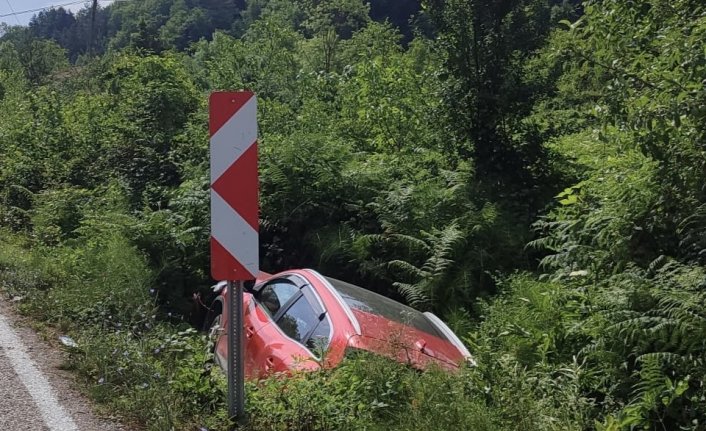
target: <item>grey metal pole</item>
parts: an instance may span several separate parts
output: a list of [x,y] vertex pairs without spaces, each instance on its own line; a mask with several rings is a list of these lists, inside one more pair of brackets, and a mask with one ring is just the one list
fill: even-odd
[[239,424],[244,424],[245,420],[245,411],[244,406],[245,402],[244,379],[244,354],[243,319],[243,285],[242,281],[228,281],[228,306],[229,312],[228,335],[228,415]]

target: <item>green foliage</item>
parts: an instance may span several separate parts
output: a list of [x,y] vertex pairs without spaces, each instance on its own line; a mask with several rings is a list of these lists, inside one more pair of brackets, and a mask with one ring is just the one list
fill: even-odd
[[613,277],[596,288],[593,297],[595,312],[588,320],[585,328],[592,340],[581,353],[598,369],[611,369],[612,373],[596,374],[594,385],[602,391],[610,391],[616,399],[612,401],[622,409],[615,416],[623,426],[644,427],[659,423],[668,428],[677,425],[698,425],[704,414],[703,389],[702,378],[705,365],[703,361],[704,347],[702,335],[706,327],[702,309],[704,302],[703,287],[706,276],[701,268],[684,266],[664,258],[653,263],[648,271],[633,269]]
[[582,319],[581,297],[561,285],[539,282],[525,274],[518,274],[501,284],[504,293],[492,303],[482,303],[479,311],[484,318],[481,324],[471,333],[468,341],[478,363],[476,379],[487,382],[476,396],[485,398],[490,404],[502,409],[504,418],[517,429],[587,429],[595,412],[595,400],[585,391],[583,382],[593,371],[571,353],[582,340],[573,329]]
[[348,39],[358,30],[364,27],[370,21],[369,12],[370,4],[357,0],[335,0],[331,1],[309,0],[300,1],[307,17],[303,24],[303,26],[314,35],[323,35],[332,30],[336,37]]
[[[437,66],[429,44],[419,41],[407,52],[403,52],[397,42],[398,34],[387,26],[372,24],[358,33],[346,45],[344,49],[358,57],[349,58],[349,80],[342,87],[342,120],[348,136],[364,145],[361,149],[385,152],[398,151],[417,152],[442,149],[444,144],[438,128],[433,124],[435,112],[439,107],[435,99],[436,83],[433,74]],[[362,56],[367,57],[367,61],[361,61]]]
[[593,133],[563,136],[554,146],[557,152],[574,159],[576,163],[589,173],[587,178],[556,196],[559,204],[546,218],[538,221],[535,226],[542,238],[531,242],[532,246],[539,247],[550,253],[541,260],[544,267],[555,271],[556,275],[564,276],[574,271],[588,270],[592,273],[614,273],[624,269],[626,264],[637,261],[646,264],[664,249],[664,245],[656,242],[650,236],[657,233],[654,223],[660,198],[656,163],[635,150],[627,149],[625,138],[618,133],[606,138],[604,142],[597,142]]
[[564,94],[570,88],[589,88],[592,105],[583,114],[593,118],[596,125],[595,151],[637,151],[655,165],[652,176],[654,184],[641,186],[653,194],[647,220],[635,223],[644,233],[643,243],[650,241],[647,262],[662,254],[681,256],[683,249],[679,246],[677,228],[681,225],[696,230],[693,234],[683,231],[681,235],[694,237],[702,224],[687,222],[704,200],[703,182],[706,174],[703,141],[703,81],[706,70],[697,48],[699,38],[706,28],[698,7],[687,1],[668,5],[656,0],[640,6],[625,2],[587,3],[585,16],[557,37],[554,51],[568,66],[559,91]]
[[471,398],[464,380],[437,371],[421,374],[386,359],[362,355],[347,360],[335,370],[296,375],[287,379],[273,378],[250,387],[249,429],[292,430],[325,430],[334,429],[357,430],[402,430],[446,428],[488,430],[503,429],[497,412],[487,408],[482,401]]
[[111,32],[110,49],[117,50],[129,47],[154,53],[170,47],[182,50],[202,38],[210,38],[215,30],[227,30],[243,8],[243,2],[235,0],[214,1],[210,0],[152,0],[131,4],[126,3],[112,5],[108,8],[109,16],[107,25]]
[[566,357],[564,352],[571,351],[577,341],[571,331],[571,325],[582,318],[580,306],[581,296],[565,289],[561,284],[539,282],[525,275],[518,275],[504,282],[502,286],[504,292],[489,307],[486,303],[481,310],[485,315],[480,329],[473,335],[478,341],[487,344],[484,348],[493,353],[502,352],[509,355],[522,366],[533,368],[544,363],[571,361],[572,357]]
[[567,351],[577,352],[589,372],[583,383],[598,403],[600,414],[594,414],[596,429],[701,429],[704,421],[703,365],[703,269],[696,266],[702,259],[704,157],[700,145],[702,109],[699,99],[704,77],[703,60],[695,60],[695,35],[703,33],[703,18],[691,2],[667,3],[657,1],[638,4],[627,2],[586,2],[584,17],[555,33],[546,59],[564,64],[556,89],[556,98],[536,111],[535,119],[558,112],[562,122],[555,132],[564,133],[550,144],[558,167],[576,180],[557,197],[558,205],[535,224],[540,238],[530,244],[546,253],[542,263],[551,279],[562,282],[576,297],[584,314],[572,331],[580,342]]
[[[178,321],[202,322],[191,295],[208,292],[209,190],[206,94],[211,90],[248,88],[259,94],[262,268],[269,270],[309,266],[441,314],[469,344],[479,366],[451,376],[435,371],[421,374],[379,358],[354,357],[336,369],[249,384],[251,429],[496,429],[541,430],[704,429],[704,404],[706,209],[704,6],[694,0],[600,1],[426,1],[421,13],[417,2],[359,1],[283,1],[149,0],[115,3],[92,14],[87,8],[75,15],[60,9],[40,13],[27,28],[2,26],[0,54],[0,288],[19,299],[20,309],[77,335],[81,346],[71,360],[97,398],[150,429],[226,428],[222,375],[204,370],[204,341]],[[539,264],[539,274],[517,274]]]
[[34,200],[34,206],[31,217],[34,233],[40,242],[47,245],[56,245],[76,236],[76,231],[79,227],[84,216],[84,211],[88,211],[88,205],[92,203],[91,194],[88,190],[76,188],[65,188],[45,191],[37,195]]
[[441,170],[435,178],[428,178],[429,172],[419,171],[411,178],[393,183],[393,187],[378,197],[364,208],[379,222],[379,231],[371,234],[365,233],[352,236],[349,254],[368,263],[363,269],[392,281],[405,298],[420,307],[440,311],[466,306],[472,303],[475,297],[492,292],[494,285],[492,273],[501,270],[505,262],[513,261],[514,265],[521,266],[525,231],[521,227],[509,225],[503,215],[504,210],[495,205],[473,197],[474,191],[471,186],[472,170],[466,165],[462,165],[455,171]]
[[20,69],[24,77],[35,84],[46,81],[49,76],[68,67],[68,63],[65,50],[58,44],[50,40],[36,39],[20,28],[13,28],[2,36],[0,43],[0,51],[5,58],[2,63],[12,62],[12,69]]
[[226,429],[228,422],[225,411],[226,395],[224,375],[204,373],[205,341],[192,329],[181,329],[160,324],[147,334],[137,336],[125,331],[102,333],[83,332],[76,338],[81,350],[73,354],[73,366],[84,378],[93,396],[99,401],[105,403],[130,418],[144,424],[147,430],[188,429],[203,425],[209,429]]
[[213,30],[207,12],[203,9],[198,7],[189,10],[185,1],[176,1],[171,7],[168,20],[160,30],[160,39],[164,41],[165,45],[181,51],[188,47],[189,43],[204,38],[210,37]]
[[204,71],[208,73],[206,78],[210,88],[250,88],[266,99],[274,98],[290,101],[299,70],[298,62],[294,54],[294,49],[301,36],[292,29],[280,16],[269,16],[250,27],[243,39],[237,40],[223,33],[215,33],[213,42],[207,45],[202,45],[196,55],[203,63]]
[[[32,278],[44,281],[33,287],[22,282],[14,283],[11,277],[7,282],[14,294],[31,299],[26,305],[35,315],[50,323],[64,325],[89,324],[99,328],[127,327],[140,331],[142,324],[154,315],[154,305],[148,294],[153,277],[142,254],[126,241],[124,227],[131,222],[114,218],[114,213],[102,213],[94,216],[88,215],[78,222],[80,226],[74,230],[75,237],[56,247],[46,247],[35,241],[18,248],[11,237],[7,240],[10,248],[18,256],[6,255],[4,263],[11,275],[16,272],[18,279]],[[45,232],[60,234],[60,227],[48,223]],[[48,284],[54,288],[44,290]]]
[[535,184],[552,185],[545,177],[543,148],[533,129],[525,127],[521,120],[528,112],[534,101],[544,90],[523,79],[523,65],[535,51],[542,47],[550,28],[550,2],[529,0],[499,2],[480,0],[454,0],[446,1],[430,0],[425,3],[439,31],[438,47],[443,51],[446,72],[443,79],[444,113],[455,149],[462,157],[472,158],[476,165],[479,182],[486,184],[496,195],[503,195],[504,187],[511,187],[528,198],[536,198],[536,192],[530,191]]
[[202,367],[206,360],[205,338],[189,327],[173,327],[156,320],[155,308],[148,292],[153,279],[143,256],[113,231],[104,236],[94,231],[97,221],[92,221],[93,227],[83,230],[84,235],[91,231],[89,243],[80,246],[45,249],[4,231],[0,241],[0,289],[21,299],[21,310],[74,335],[80,347],[72,350],[68,366],[80,373],[94,398],[119,412],[127,418],[144,423],[149,430],[186,429],[198,425],[223,429],[228,422],[225,413],[225,385],[223,376],[214,372],[213,376]]
[[33,16],[26,31],[36,38],[45,39],[55,42],[67,51],[68,58],[72,62],[78,62],[81,56],[89,55],[99,52],[104,52],[109,34],[108,21],[110,14],[110,8],[103,8],[99,6],[95,12],[90,8],[84,8],[76,14],[61,7],[40,11],[37,15]]

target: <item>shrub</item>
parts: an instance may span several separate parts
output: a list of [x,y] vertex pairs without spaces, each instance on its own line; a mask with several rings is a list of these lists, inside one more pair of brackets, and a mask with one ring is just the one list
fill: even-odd
[[453,375],[437,370],[421,373],[387,359],[367,354],[360,354],[346,359],[337,369],[299,374],[287,379],[275,377],[249,386],[248,411],[250,422],[247,429],[258,430],[406,430],[429,429],[459,429],[490,430],[503,429],[496,411],[487,407],[482,399],[469,396],[466,374]]
[[144,424],[148,430],[192,429],[202,426],[212,429],[227,429],[225,378],[222,374],[206,372],[203,366],[206,360],[206,350],[204,337],[197,334],[195,330],[163,324],[158,324],[147,333],[136,335],[130,331],[82,331],[77,338],[81,349],[73,354],[72,365],[84,378],[93,397],[100,402],[108,405],[126,417]]
[[529,274],[518,274],[502,281],[500,285],[502,292],[493,302],[482,302],[478,310],[482,319],[467,341],[479,365],[471,374],[478,390],[475,395],[486,399],[487,403],[500,411],[510,429],[537,429],[546,430],[585,429],[596,414],[594,402],[584,389],[584,381],[591,372],[575,355],[582,344],[582,335],[576,333],[576,328],[584,317],[583,295],[561,284],[541,282]]

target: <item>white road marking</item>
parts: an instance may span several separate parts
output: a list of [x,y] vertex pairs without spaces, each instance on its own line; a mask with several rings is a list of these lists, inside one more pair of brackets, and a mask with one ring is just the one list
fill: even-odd
[[14,332],[4,316],[0,315],[0,349],[8,359],[13,367],[15,372],[35,402],[46,425],[50,431],[80,431],[70,416],[60,404],[55,396],[50,384],[46,377],[41,373],[27,353],[26,347]]

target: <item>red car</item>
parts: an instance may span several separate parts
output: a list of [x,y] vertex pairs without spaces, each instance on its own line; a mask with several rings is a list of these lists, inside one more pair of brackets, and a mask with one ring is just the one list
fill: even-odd
[[[386,356],[423,370],[433,364],[448,370],[456,370],[463,362],[475,364],[469,352],[454,333],[437,317],[430,313],[422,313],[395,301],[357,286],[324,276],[310,269],[284,271],[274,275],[261,273],[253,288],[244,293],[245,372],[248,378],[262,378],[271,373],[334,367],[342,361],[347,351],[354,349],[365,350]],[[207,321],[216,361],[225,370],[227,365],[227,335],[224,331],[228,318],[226,297],[229,293],[224,281],[213,287],[219,294],[211,307]]]

